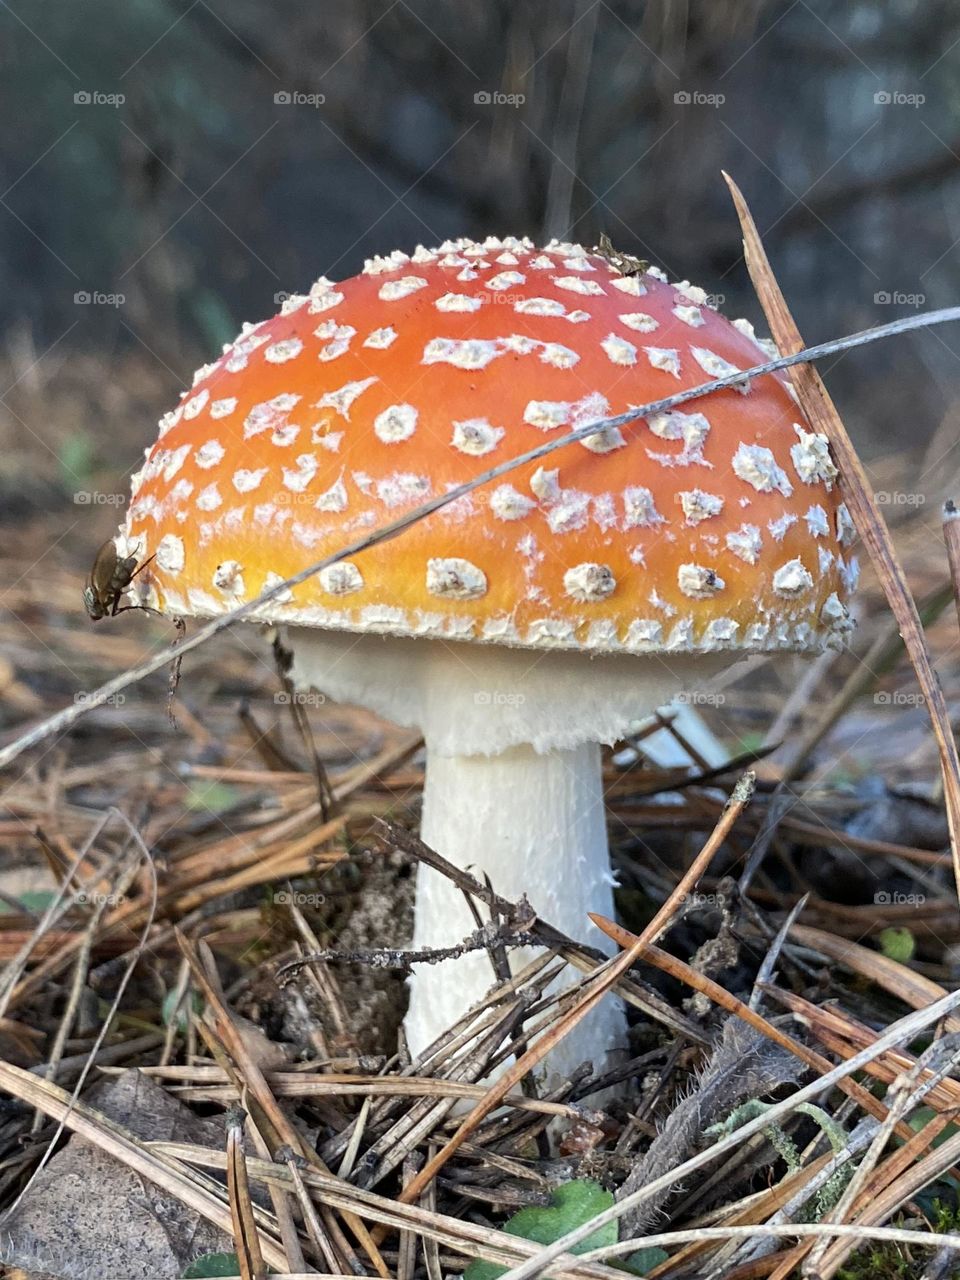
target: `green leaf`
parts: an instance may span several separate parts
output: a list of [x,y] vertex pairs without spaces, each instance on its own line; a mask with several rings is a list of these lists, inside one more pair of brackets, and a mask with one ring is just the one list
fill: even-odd
[[216,814],[227,811],[236,803],[237,793],[234,787],[215,781],[199,781],[191,784],[187,791],[186,806],[190,811],[206,811]]
[[913,956],[915,948],[915,940],[911,931],[907,928],[888,927],[883,929],[878,936],[880,946],[882,954],[888,958],[904,963],[908,962]]
[[209,1253],[199,1257],[192,1262],[183,1273],[183,1280],[206,1280],[211,1277],[236,1276],[240,1274],[239,1263],[236,1253]]
[[[189,1004],[193,1012],[199,1015],[205,1006],[200,992],[193,990],[188,998],[184,1000],[177,1012],[177,1029],[182,1032],[186,1030],[188,1024],[187,1005]],[[165,1026],[169,1026],[174,1013],[177,991],[171,988],[166,994],[162,1003],[162,1021]]]
[[[553,1191],[548,1205],[526,1207],[510,1218],[503,1226],[504,1232],[545,1245],[550,1244],[582,1225],[613,1205],[614,1196],[592,1180],[580,1179],[564,1184]],[[576,1254],[616,1243],[618,1235],[616,1222],[611,1222],[597,1230],[570,1251]],[[463,1280],[494,1280],[505,1273],[506,1267],[474,1259],[465,1270]]]
[[627,1271],[634,1275],[643,1277],[655,1266],[668,1259],[669,1255],[666,1251],[658,1247],[647,1247],[636,1251],[625,1258],[613,1261],[613,1265],[619,1269]]

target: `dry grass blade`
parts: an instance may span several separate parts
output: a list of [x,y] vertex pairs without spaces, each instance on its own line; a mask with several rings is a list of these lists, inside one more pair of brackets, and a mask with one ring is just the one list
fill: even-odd
[[239,1106],[229,1110],[226,1118],[227,1140],[227,1183],[235,1250],[242,1280],[264,1280],[266,1272],[250,1196],[243,1146],[243,1122],[246,1114]]
[[[794,923],[788,931],[792,940],[821,954],[871,981],[912,1008],[920,1009],[947,994],[946,989],[928,978],[893,959],[878,952],[836,936],[826,931]],[[960,1031],[960,1018],[953,1017],[944,1020],[947,1031]]]
[[[831,1069],[781,1102],[775,1104],[764,1114],[744,1124],[706,1149],[630,1195],[553,1244],[542,1249],[534,1259],[508,1272],[504,1280],[530,1280],[599,1228],[622,1217],[664,1188],[680,1184],[704,1164],[711,1163],[719,1156],[740,1146],[746,1140],[792,1112],[802,1102],[814,1100],[827,1089],[838,1086],[886,1050],[916,1036],[921,1029],[936,1023],[960,1005],[960,990],[923,1009],[909,1014],[892,1025],[874,1044],[851,1059]],[[649,1244],[647,1237],[631,1241],[635,1249]]]
[[[832,1070],[832,1063],[772,1024],[760,1014],[717,983],[669,953],[646,943],[640,950],[639,958],[653,965],[669,975],[687,984],[730,1013],[741,1018],[775,1043],[788,1050],[812,1069],[822,1072]],[[842,1080],[839,1085],[850,1097],[878,1119],[886,1119],[887,1108],[854,1080]],[[600,929],[624,948],[636,949],[639,938],[613,922],[598,916],[590,916]],[[906,1125],[900,1125],[897,1133],[906,1140],[913,1135]]]
[[[838,467],[841,489],[859,534],[869,552],[891,608],[895,616],[928,710],[937,742],[944,783],[944,795],[950,831],[955,883],[960,896],[960,763],[941,686],[934,671],[918,613],[892,539],[873,496],[866,472],[816,369],[808,363],[793,366],[788,373],[812,429],[827,435]],[[801,350],[804,344],[771,269],[750,211],[737,185],[725,174],[742,228],[745,261],[778,350],[792,354]]]
[[960,622],[960,512],[953,500],[949,500],[944,504],[943,513],[943,535],[947,551],[953,590],[958,616]]
[[[162,1157],[105,1116],[71,1097],[63,1090],[10,1063],[0,1061],[0,1090],[34,1107],[83,1138],[207,1219],[227,1235],[231,1234],[233,1226],[229,1206],[189,1178],[187,1169],[181,1170],[168,1159]],[[262,1245],[265,1262],[274,1269],[286,1267],[286,1260],[283,1252],[274,1241],[264,1238]]]
[[508,1094],[610,990],[620,976],[628,970],[653,938],[659,935],[673,913],[676,903],[690,885],[694,883],[724,840],[748,801],[753,788],[753,775],[747,775],[739,784],[714,831],[675,889],[671,897],[628,950],[615,960],[601,967],[594,979],[588,982],[576,1003],[491,1086],[484,1097],[467,1116],[455,1133],[402,1192],[399,1197],[402,1203],[414,1202],[465,1140],[474,1133],[484,1118],[499,1105]]
[[[252,1057],[224,1002],[213,976],[215,972],[212,957],[204,946],[204,959],[185,936],[177,930],[177,937],[182,951],[190,966],[194,979],[215,1019],[217,1033],[242,1074],[251,1104],[255,1103],[258,1114],[258,1128],[267,1126],[274,1150],[283,1145],[327,1172],[320,1158],[301,1137],[274,1098],[262,1070]],[[364,1224],[351,1214],[345,1219],[380,1276],[388,1280],[390,1273]],[[349,1256],[352,1252],[336,1223],[327,1215],[327,1227],[336,1245]]]

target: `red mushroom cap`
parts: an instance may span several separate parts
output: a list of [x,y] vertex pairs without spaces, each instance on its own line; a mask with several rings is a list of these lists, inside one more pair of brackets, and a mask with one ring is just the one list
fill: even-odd
[[[134,484],[125,535],[149,565],[149,602],[170,613],[212,615],[228,610],[391,519],[542,440],[544,433],[562,432],[759,362],[767,356],[746,322],[729,322],[690,284],[669,285],[659,271],[624,276],[607,258],[576,245],[490,238],[481,244],[463,240],[368,262],[362,274],[337,284],[321,278],[308,295],[288,298],[278,316],[245,329],[161,422],[161,434]],[[598,651],[817,649],[850,627],[844,601],[855,584],[856,564],[844,550],[854,531],[839,497],[827,441],[810,430],[783,375],[770,375],[563,448],[541,466],[527,465],[419,522],[402,536],[321,572],[260,611],[261,618],[340,629]]]

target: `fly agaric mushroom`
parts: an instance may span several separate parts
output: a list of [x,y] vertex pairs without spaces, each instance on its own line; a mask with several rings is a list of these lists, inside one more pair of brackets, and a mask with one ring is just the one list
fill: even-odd
[[[598,942],[586,913],[613,909],[599,747],[613,742],[643,715],[749,653],[819,650],[843,637],[857,570],[845,547],[853,535],[825,437],[809,430],[785,376],[777,373],[620,428],[605,428],[557,452],[549,466],[523,465],[502,482],[463,497],[381,546],[330,567],[261,607],[258,617],[283,627],[294,681],[424,730],[427,757],[421,836],[447,858],[484,875],[508,899],[526,896],[546,920],[579,939]],[[138,598],[169,614],[207,616],[224,613],[373,528],[543,439],[762,361],[770,353],[744,321],[726,321],[690,283],[668,284],[661,271],[622,275],[608,258],[575,245],[492,238],[374,259],[361,274],[338,284],[321,278],[306,296],[290,297],[275,318],[248,326],[165,417],[134,488],[120,552],[154,556]],[[406,1029],[417,1053],[487,991],[494,975],[481,952],[414,974]],[[414,947],[448,946],[475,928],[460,894],[442,875],[419,868]],[[610,999],[571,1035],[550,1060],[561,1071],[623,1043],[623,1010]]]

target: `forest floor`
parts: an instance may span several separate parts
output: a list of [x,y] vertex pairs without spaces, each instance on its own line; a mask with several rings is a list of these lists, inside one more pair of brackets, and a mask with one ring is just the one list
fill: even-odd
[[[454,1038],[428,1062],[410,1062],[399,1039],[406,971],[366,952],[403,949],[411,928],[423,756],[416,736],[354,708],[323,702],[308,709],[312,749],[293,721],[263,628],[240,626],[186,656],[173,698],[166,672],[150,677],[16,761],[0,790],[0,1156],[0,1257],[13,1274],[123,1276],[198,1274],[319,1273],[438,1279],[473,1262],[470,1280],[489,1280],[604,1208],[632,1197],[619,1222],[585,1242],[596,1251],[632,1239],[617,1265],[648,1276],[788,1277],[805,1265],[821,1276],[951,1276],[954,1264],[946,1236],[960,1232],[960,1013],[928,1008],[960,987],[960,927],[935,740],[888,607],[867,566],[851,653],[752,663],[698,708],[734,762],[708,775],[690,754],[668,771],[647,761],[642,734],[605,755],[605,785],[624,946],[657,918],[660,942],[618,984],[631,1014],[630,1059],[612,1077],[585,1068],[566,1081],[531,1079],[473,1118],[491,1062],[508,1057],[518,1028],[510,991],[496,989],[485,1020],[503,1035]],[[80,601],[94,523],[105,538],[117,512],[89,513],[80,541],[75,504],[32,515],[0,525],[0,743],[173,640],[169,624],[134,612],[91,624]],[[895,512],[895,533],[953,718],[960,716],[960,635],[935,501]],[[757,784],[692,892],[676,892],[747,767]],[[552,1264],[557,1280],[615,1280],[613,1255]],[[547,995],[535,1007],[554,1028],[569,1014]],[[872,467],[879,488],[903,474],[902,459]],[[282,967],[325,948],[342,954],[281,974]],[[246,1110],[246,1159],[240,1156],[238,1100]],[[571,949],[586,983],[597,960]],[[331,795],[321,789],[310,750],[321,760]],[[818,1105],[792,1105],[799,1088]]]

